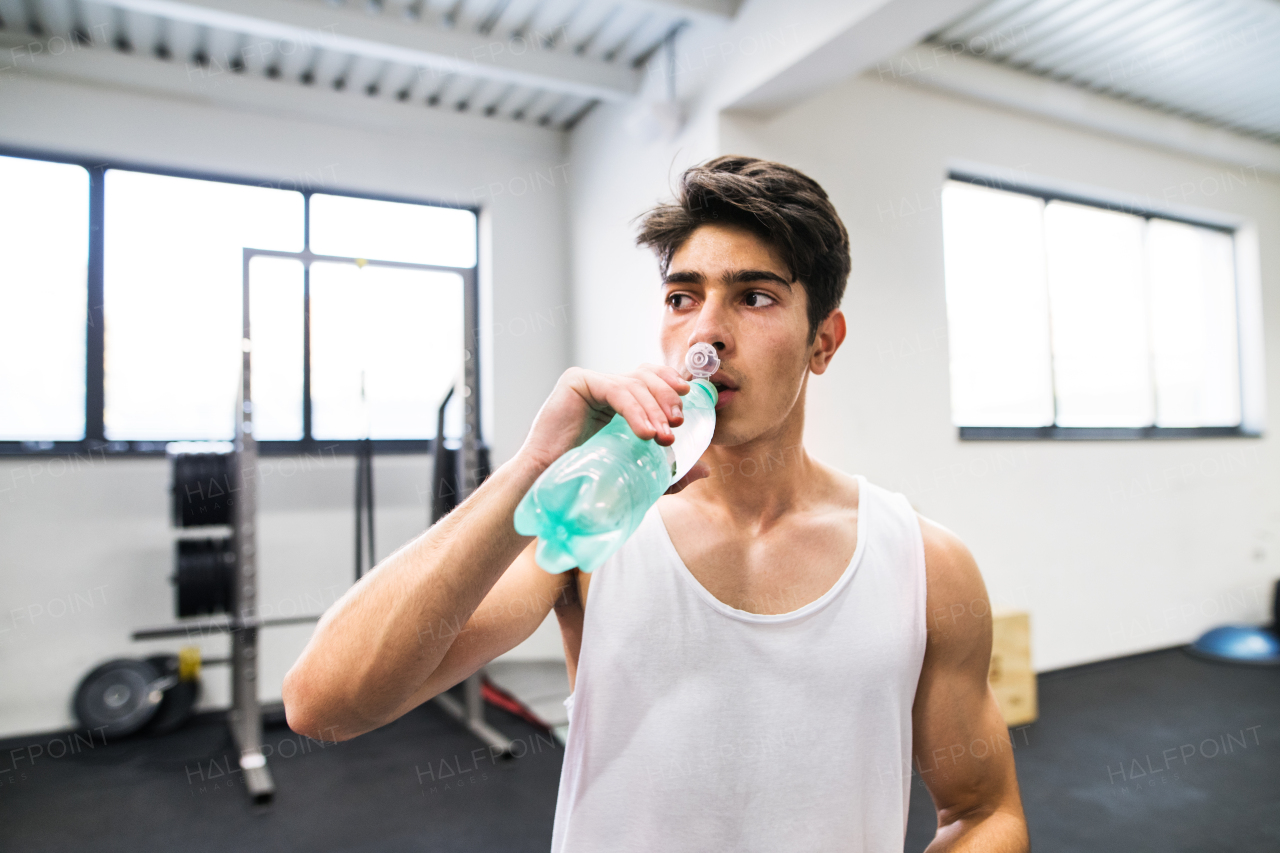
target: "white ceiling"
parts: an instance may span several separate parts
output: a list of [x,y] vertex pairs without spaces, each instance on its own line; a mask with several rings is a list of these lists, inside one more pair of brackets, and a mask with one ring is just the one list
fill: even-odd
[[1280,3],[1275,0],[992,0],[932,34],[927,42],[991,62],[1265,140],[1280,144]]
[[[112,73],[148,80],[161,77],[158,60],[172,67],[166,76],[183,82],[253,76],[286,99],[289,86],[553,129],[571,129],[597,102],[630,100],[640,87],[640,70],[668,36],[692,46],[730,32],[745,43],[754,31],[735,16],[742,0],[0,0],[0,40],[6,48],[39,39],[46,47],[45,64],[95,57],[113,60]],[[830,12],[831,26],[816,30],[807,49],[762,58],[730,77],[765,76],[725,105],[749,109],[792,102],[926,37],[926,44],[1270,142],[1280,143],[1280,0],[989,0],[888,0]],[[795,16],[818,13],[801,2],[753,3],[754,30],[792,32]],[[106,73],[101,63],[80,63],[80,74]],[[796,66],[771,68],[774,59]]]
[[555,128],[569,128],[599,101],[629,99],[639,87],[639,70],[665,38],[682,30],[727,23],[740,0],[339,0],[0,0],[0,20],[4,33],[38,37],[49,47],[49,54],[87,49],[172,62],[195,76],[222,73],[258,76],[279,82]]

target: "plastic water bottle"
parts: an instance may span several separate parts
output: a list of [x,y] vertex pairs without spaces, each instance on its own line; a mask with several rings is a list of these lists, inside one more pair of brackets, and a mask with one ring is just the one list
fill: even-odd
[[559,573],[575,567],[591,573],[632,535],[651,506],[696,463],[710,443],[715,427],[715,407],[719,394],[708,378],[720,367],[713,345],[699,342],[686,353],[685,364],[693,376],[690,389],[682,398],[683,424],[673,429],[674,444],[664,447],[636,436],[620,413],[583,444],[565,453],[542,473],[519,503],[514,515],[515,528],[520,534],[539,536],[535,557],[537,564],[548,572]]

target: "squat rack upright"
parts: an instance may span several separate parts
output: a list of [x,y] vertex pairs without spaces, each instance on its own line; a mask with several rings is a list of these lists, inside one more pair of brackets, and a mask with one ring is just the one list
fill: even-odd
[[[298,252],[244,248],[242,254],[242,323],[240,388],[235,413],[235,433],[230,470],[235,499],[232,503],[232,608],[226,620],[195,622],[133,632],[133,640],[211,633],[230,633],[232,704],[227,717],[248,791],[255,803],[271,802],[276,789],[262,748],[263,736],[262,711],[258,694],[258,629],[319,619],[319,615],[263,620],[257,614],[257,552],[256,529],[258,450],[253,425],[252,346],[250,265],[254,257],[272,257],[300,261],[307,272],[313,262],[346,264],[459,274],[463,278],[464,329],[478,330],[478,307],[475,296],[475,270],[411,263],[315,254],[308,248]],[[473,333],[463,339],[462,379],[464,414],[463,443],[456,454],[458,501],[466,500],[487,474],[486,454],[480,440],[480,425],[478,359],[472,349],[478,342]],[[511,741],[484,722],[480,675],[476,674],[465,681],[465,704],[443,693],[437,703],[493,749],[509,753]],[[442,433],[435,438],[443,445]]]

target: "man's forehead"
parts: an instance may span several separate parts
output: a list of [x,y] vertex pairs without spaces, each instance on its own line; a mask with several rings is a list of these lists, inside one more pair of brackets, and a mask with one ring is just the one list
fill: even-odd
[[699,279],[707,278],[724,281],[743,280],[742,272],[766,271],[775,274],[782,284],[790,280],[789,269],[775,248],[766,240],[745,228],[717,223],[700,225],[673,253],[667,268],[666,280],[692,281],[691,273]]

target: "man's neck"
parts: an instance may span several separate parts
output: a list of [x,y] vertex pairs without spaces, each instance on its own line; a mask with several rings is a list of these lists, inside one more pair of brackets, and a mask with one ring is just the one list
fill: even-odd
[[825,481],[824,467],[807,455],[803,442],[803,407],[774,432],[735,446],[711,445],[701,459],[712,468],[709,476],[694,483],[679,495],[737,528],[759,534],[768,530],[787,514],[802,510],[817,495],[826,491],[819,486]]

